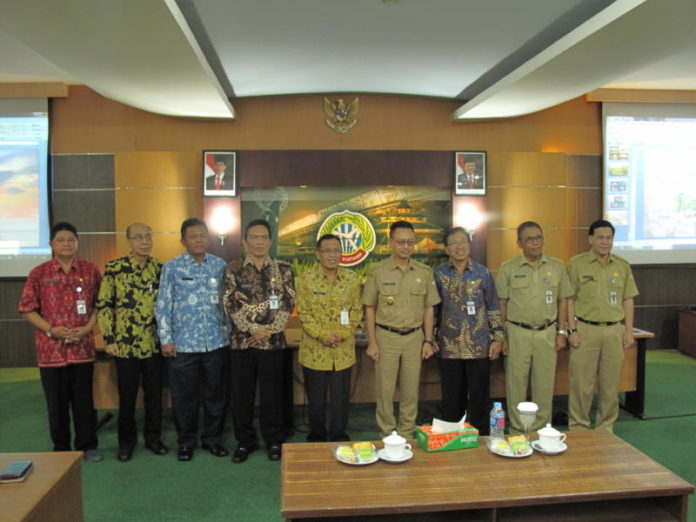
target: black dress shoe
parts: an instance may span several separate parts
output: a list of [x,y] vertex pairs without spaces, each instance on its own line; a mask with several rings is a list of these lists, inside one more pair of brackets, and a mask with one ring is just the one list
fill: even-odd
[[225,457],[229,455],[228,450],[219,444],[207,445],[209,444],[202,444],[202,449],[209,451],[213,455],[217,457]]
[[155,440],[145,444],[145,448],[149,449],[156,455],[164,455],[168,453],[168,447],[161,442],[161,440]]
[[272,444],[268,446],[268,456],[269,460],[273,461],[277,461],[281,460],[282,452],[282,446],[279,444]]
[[179,447],[177,457],[179,461],[190,461],[193,457],[194,451],[193,447]]
[[132,449],[123,448],[119,448],[117,456],[117,459],[121,462],[126,462],[132,459],[133,451]]
[[237,463],[242,463],[247,460],[248,457],[256,448],[255,444],[251,446],[238,446],[233,454],[232,458],[232,462]]

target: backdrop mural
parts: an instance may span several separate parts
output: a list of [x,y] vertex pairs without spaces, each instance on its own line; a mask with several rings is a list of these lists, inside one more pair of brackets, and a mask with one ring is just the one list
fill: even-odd
[[341,238],[343,250],[341,265],[356,270],[362,277],[370,265],[389,255],[388,238],[389,227],[394,221],[405,220],[413,223],[417,242],[414,258],[431,266],[441,263],[446,257],[443,245],[443,232],[451,225],[451,194],[447,189],[413,186],[389,186],[385,187],[277,187],[270,189],[241,189],[241,211],[243,228],[251,219],[262,218],[271,222],[273,233],[273,244],[271,255],[290,262],[298,274],[315,262],[315,247],[318,237],[326,233],[333,233]]

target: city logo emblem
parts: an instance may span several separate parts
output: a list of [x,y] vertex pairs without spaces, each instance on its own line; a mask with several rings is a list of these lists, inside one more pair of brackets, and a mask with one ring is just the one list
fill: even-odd
[[340,238],[342,250],[340,265],[346,267],[356,266],[365,260],[376,244],[376,233],[370,221],[362,214],[344,210],[344,211],[331,214],[326,218],[319,228],[317,239],[326,234],[333,234]]

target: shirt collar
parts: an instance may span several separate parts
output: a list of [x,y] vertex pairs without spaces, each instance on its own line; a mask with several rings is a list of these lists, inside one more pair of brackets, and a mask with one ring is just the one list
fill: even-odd
[[[197,262],[193,256],[187,251],[185,251],[183,255],[184,257],[184,261],[188,264],[196,264]],[[206,253],[205,252],[202,263],[207,263],[208,258],[208,254]]]
[[[244,266],[251,265],[256,266],[254,262],[251,257],[247,255],[244,260]],[[262,269],[269,265],[271,263],[271,259],[268,255],[264,260],[262,265]]]
[[138,270],[144,270],[151,263],[152,257],[148,256],[145,263],[142,267],[140,265],[135,258],[132,253],[129,253],[128,257],[131,267]]
[[[325,272],[322,268],[320,263],[316,262],[313,268],[314,274],[318,277],[322,278],[325,280],[329,281],[329,279]],[[336,273],[336,281],[343,279],[343,272],[339,266]]]
[[[399,265],[397,263],[393,255],[393,254],[388,258],[390,266],[387,268],[392,269],[401,269]],[[407,269],[409,270],[413,270],[413,262],[412,258],[409,258],[409,263]]]
[[[473,261],[471,257],[467,260],[467,264],[464,270],[467,271],[473,271],[473,267],[472,265]],[[447,264],[447,266],[451,269],[456,271],[458,269],[457,268],[451,260],[452,259],[448,259]]]
[[[588,255],[591,257],[590,262],[596,262],[602,264],[599,257],[590,250],[589,252],[588,250]],[[606,264],[613,262],[616,259],[614,255],[610,252],[608,260]]]
[[[527,265],[531,267],[532,266],[524,255],[523,254],[519,256],[519,266],[522,266]],[[547,257],[542,253],[540,260],[537,266],[547,263]]]
[[[50,264],[50,269],[57,272],[62,271],[62,267],[59,261],[55,258],[55,257],[51,259]],[[76,270],[76,262],[77,258],[74,257],[71,263],[70,269],[71,271]]]

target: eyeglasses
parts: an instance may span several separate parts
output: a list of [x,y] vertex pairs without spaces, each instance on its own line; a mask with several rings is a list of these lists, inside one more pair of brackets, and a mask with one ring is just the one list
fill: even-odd
[[415,240],[396,240],[395,243],[399,246],[408,246],[410,247],[415,245]]
[[339,248],[334,248],[336,249],[320,249],[319,252],[324,254],[331,255],[341,255],[343,251]]
[[528,243],[541,242],[543,241],[544,237],[543,235],[539,235],[537,236],[533,236],[525,238],[520,239],[521,242],[528,244]]
[[57,238],[53,240],[54,242],[59,243],[76,243],[77,241],[77,239],[73,237],[69,237],[67,238]]
[[152,234],[148,234],[150,233],[144,235],[140,234],[128,237],[128,239],[137,242],[150,242],[154,239],[153,238]]

